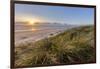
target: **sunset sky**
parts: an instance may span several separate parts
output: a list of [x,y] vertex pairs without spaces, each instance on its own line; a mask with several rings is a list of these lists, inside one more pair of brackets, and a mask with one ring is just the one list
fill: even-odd
[[86,8],[72,7],[68,7],[54,6],[37,5],[22,4],[15,4],[15,21],[17,22],[21,22],[19,21],[23,22],[27,21],[38,22],[45,22],[56,23],[54,22],[59,23],[74,24],[82,24],[80,25],[93,24],[94,22],[94,8]]

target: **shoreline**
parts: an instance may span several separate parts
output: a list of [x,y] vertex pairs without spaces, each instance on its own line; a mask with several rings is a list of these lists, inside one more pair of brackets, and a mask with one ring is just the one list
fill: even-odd
[[[42,39],[55,36],[60,33],[66,30],[67,29],[51,29],[47,30],[41,30],[31,31],[33,30],[18,32],[20,33],[16,32],[15,37],[15,46],[17,46],[22,43],[26,43],[35,42]],[[34,34],[34,32],[35,32],[35,33]]]

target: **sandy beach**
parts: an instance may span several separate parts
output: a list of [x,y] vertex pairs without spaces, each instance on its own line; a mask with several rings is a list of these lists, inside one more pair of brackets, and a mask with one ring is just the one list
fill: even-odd
[[[68,29],[68,27],[64,25],[59,25],[53,24],[55,25],[48,24],[44,25],[46,24],[43,25],[35,26],[21,25],[15,24],[15,43],[16,47],[18,44],[30,42],[34,42],[44,38],[46,38],[54,36],[62,32],[67,29]],[[70,26],[69,28],[71,28]]]

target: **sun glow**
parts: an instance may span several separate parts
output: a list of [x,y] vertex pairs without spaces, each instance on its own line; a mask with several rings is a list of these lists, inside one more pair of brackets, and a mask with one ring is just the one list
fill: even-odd
[[27,23],[30,25],[34,25],[35,22],[31,20]]
[[15,17],[15,21],[18,22],[22,22],[27,24],[28,25],[32,25],[32,26],[36,24],[38,22],[42,22],[44,20],[42,18],[38,17],[34,17],[30,15],[31,16],[27,15],[23,15],[22,17],[22,15],[18,15]]

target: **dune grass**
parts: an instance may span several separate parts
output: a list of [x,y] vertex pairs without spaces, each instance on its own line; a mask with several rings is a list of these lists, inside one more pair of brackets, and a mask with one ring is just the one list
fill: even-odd
[[41,64],[63,64],[80,63],[85,63],[94,62],[95,60],[95,54],[94,37],[94,27],[92,26],[85,26],[81,27],[73,28],[57,35],[53,37],[46,38],[38,41],[34,43],[31,43],[21,44],[18,46],[16,46],[15,51],[15,65],[16,67],[21,66],[32,66],[36,64],[36,65]]

